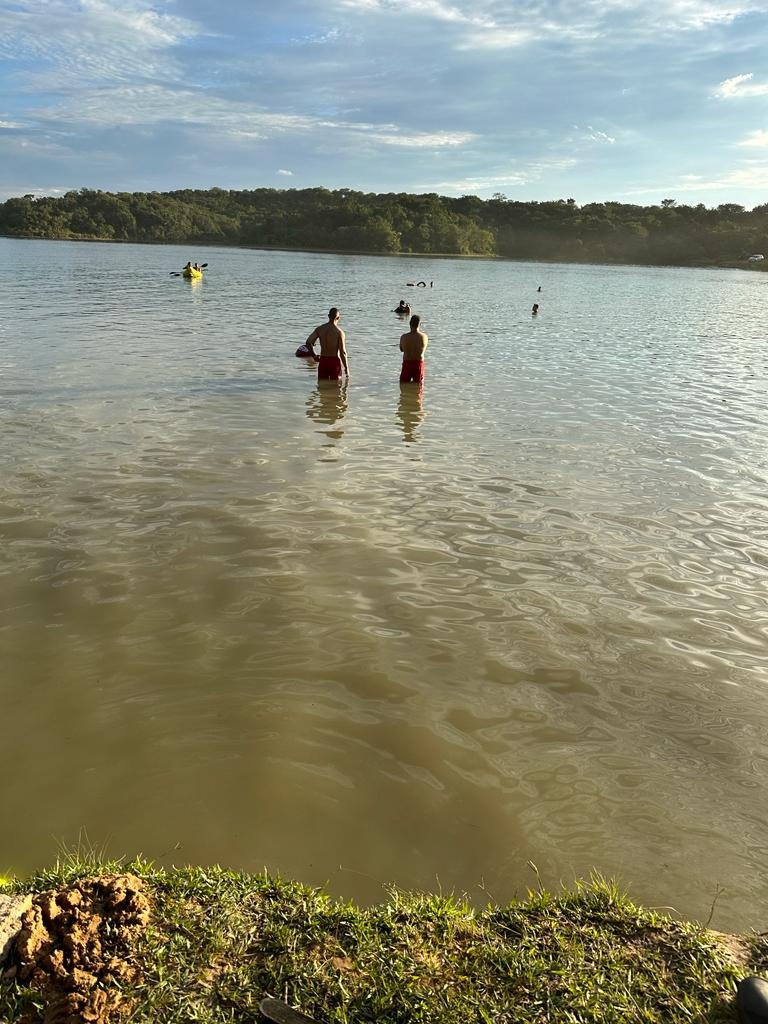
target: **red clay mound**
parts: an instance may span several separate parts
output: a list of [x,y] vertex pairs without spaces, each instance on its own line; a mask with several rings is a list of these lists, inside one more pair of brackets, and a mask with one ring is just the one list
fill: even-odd
[[13,960],[17,980],[41,993],[47,1004],[42,1017],[31,1014],[28,1020],[52,1024],[99,1024],[115,1020],[129,1008],[129,1001],[123,990],[137,975],[131,964],[131,941],[149,921],[150,906],[140,878],[127,874],[83,879],[68,887],[37,896],[31,909],[24,915],[22,929],[16,940]]

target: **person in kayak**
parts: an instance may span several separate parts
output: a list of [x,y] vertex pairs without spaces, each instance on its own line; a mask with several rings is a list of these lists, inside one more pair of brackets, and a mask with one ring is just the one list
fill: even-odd
[[320,356],[318,362],[318,381],[325,380],[340,381],[343,367],[347,380],[349,379],[349,370],[344,331],[337,326],[341,313],[335,306],[328,311],[328,322],[315,328],[306,340],[306,345],[311,346],[314,352],[314,342],[318,340],[320,347]]
[[400,384],[415,382],[422,385],[424,378],[424,353],[428,343],[428,335],[420,329],[420,315],[414,315],[409,319],[410,331],[401,336],[399,347],[403,354],[403,360],[400,378]]

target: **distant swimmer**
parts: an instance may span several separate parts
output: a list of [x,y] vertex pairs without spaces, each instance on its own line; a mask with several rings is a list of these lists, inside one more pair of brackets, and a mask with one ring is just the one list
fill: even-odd
[[542,287],[540,286],[538,286],[537,291],[539,293],[541,293],[542,289]]
[[401,316],[411,316],[411,308],[408,303],[401,299],[399,305],[395,308],[394,312]]
[[403,355],[403,360],[400,378],[400,383],[423,383],[424,377],[424,353],[428,343],[428,335],[419,329],[421,319],[419,315],[413,314],[410,319],[410,331],[401,336],[399,347]]
[[320,357],[318,361],[318,381],[324,380],[341,381],[342,366],[345,374],[349,380],[349,370],[344,331],[338,327],[340,312],[335,306],[328,311],[328,322],[315,328],[306,340],[306,345],[311,346],[314,352],[314,342],[318,341],[320,345]]
[[539,309],[539,305],[538,303],[534,303],[532,307],[532,311],[531,312],[533,316],[537,316]]

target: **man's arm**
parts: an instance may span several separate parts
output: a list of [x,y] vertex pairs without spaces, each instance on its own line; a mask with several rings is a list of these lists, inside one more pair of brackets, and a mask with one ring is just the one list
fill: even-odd
[[314,350],[314,345],[317,340],[319,340],[319,329],[316,327],[306,340],[305,344],[308,346],[311,352],[313,360],[317,363],[319,359]]
[[405,351],[404,346],[404,341],[406,337],[406,335],[401,335],[399,346],[400,351],[403,352]]
[[339,356],[347,378],[349,378],[349,371],[347,354],[345,344],[345,332],[339,329],[339,336],[338,348]]

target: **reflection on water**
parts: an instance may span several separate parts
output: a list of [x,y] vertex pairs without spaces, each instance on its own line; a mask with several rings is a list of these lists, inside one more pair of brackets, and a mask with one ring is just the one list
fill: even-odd
[[[323,381],[318,381],[307,401],[307,416],[322,425],[320,432],[333,441],[339,441],[343,437],[344,431],[342,427],[336,425],[344,416],[347,410],[347,396],[348,386],[347,382]],[[328,427],[333,429],[323,429]]]
[[423,384],[401,384],[397,416],[403,431],[403,438],[406,443],[416,442],[419,438],[418,428],[422,422],[425,416],[423,404],[423,394],[424,388]]
[[[768,449],[765,277],[729,271],[691,271],[397,259],[0,240],[0,772],[20,782],[5,787],[0,869],[40,866],[83,828],[112,853],[275,869],[365,900],[382,896],[381,883],[464,889],[482,901],[526,892],[533,860],[547,884],[597,869],[620,877],[638,898],[706,918],[719,884],[715,927],[764,926],[768,709],[766,698]],[[354,379],[322,386],[293,352],[333,302],[343,308]],[[401,324],[390,309],[408,279],[435,281],[412,299],[430,327],[428,392],[397,385]],[[210,263],[203,283],[190,285],[168,275],[193,257]],[[547,315],[531,324],[531,299],[543,281]]]

